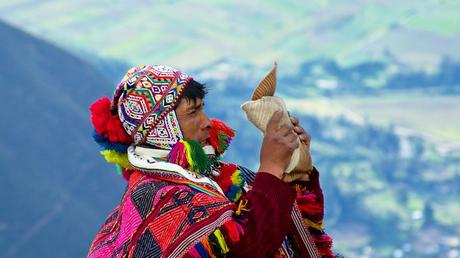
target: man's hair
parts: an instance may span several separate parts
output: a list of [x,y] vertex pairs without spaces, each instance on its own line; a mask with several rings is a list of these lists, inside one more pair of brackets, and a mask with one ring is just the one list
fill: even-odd
[[202,84],[192,79],[184,89],[182,94],[182,98],[180,99],[186,99],[189,101],[195,102],[198,99],[203,99],[207,93],[207,90],[205,84]]

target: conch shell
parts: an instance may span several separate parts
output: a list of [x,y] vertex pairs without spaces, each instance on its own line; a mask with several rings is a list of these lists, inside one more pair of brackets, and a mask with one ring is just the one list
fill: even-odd
[[[282,98],[274,96],[276,88],[276,76],[277,66],[276,62],[273,68],[259,84],[254,91],[250,101],[243,103],[241,107],[245,112],[248,119],[252,123],[265,134],[268,122],[276,111],[280,110],[283,112],[283,116],[280,122],[280,126],[282,125],[291,123],[286,106]],[[298,148],[293,152],[290,163],[285,171],[288,181],[293,181],[309,173],[313,168],[308,146],[298,138],[300,144]]]

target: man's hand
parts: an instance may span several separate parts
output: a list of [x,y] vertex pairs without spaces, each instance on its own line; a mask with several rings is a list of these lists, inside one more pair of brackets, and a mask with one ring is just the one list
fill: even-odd
[[281,179],[290,162],[293,151],[299,146],[298,135],[295,130],[295,126],[293,124],[278,126],[283,115],[281,111],[276,111],[268,123],[260,152],[260,167],[258,171],[269,173]]

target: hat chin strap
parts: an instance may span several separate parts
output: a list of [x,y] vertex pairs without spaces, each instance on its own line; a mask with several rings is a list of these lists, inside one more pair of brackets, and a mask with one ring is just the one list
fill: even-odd
[[[150,164],[164,160],[168,155],[170,151],[168,150],[152,148],[139,146],[132,144],[128,149],[128,160],[136,167],[140,167],[147,166]],[[215,148],[211,145],[207,145],[202,147],[205,154],[212,157],[216,155]],[[140,162],[141,159],[136,158],[141,157],[144,162]],[[133,164],[133,162],[136,163],[137,164]]]
[[[128,148],[127,153],[129,162],[136,168],[144,170],[165,170],[174,172],[178,173],[189,180],[194,182],[207,184],[212,186],[222,194],[224,194],[221,188],[210,178],[187,170],[176,164],[170,163],[159,159],[162,157],[166,157],[170,151],[165,150],[150,148],[143,147],[132,144]],[[203,148],[206,154],[211,152],[214,148],[211,146],[205,146]]]

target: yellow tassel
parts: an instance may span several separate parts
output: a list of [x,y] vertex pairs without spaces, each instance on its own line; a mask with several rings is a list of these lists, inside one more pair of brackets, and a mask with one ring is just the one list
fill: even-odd
[[235,213],[239,216],[240,215],[242,211],[250,211],[250,210],[246,208],[246,206],[248,202],[248,200],[246,199],[242,200],[241,199],[238,205],[238,207]]
[[104,150],[99,152],[103,155],[107,162],[117,164],[124,168],[132,168],[131,164],[129,163],[128,158],[126,153],[120,153],[113,150]]
[[222,234],[222,232],[218,229],[217,228],[214,232],[214,236],[215,235],[222,250],[222,253],[225,254],[229,252],[229,249]]
[[320,223],[316,223],[306,218],[304,218],[304,223],[309,227],[315,228],[316,229],[320,231],[324,230],[323,229],[323,225],[322,220]]
[[241,185],[243,182],[241,175],[240,177],[241,172],[240,170],[236,170],[231,176],[231,180],[234,185]]

